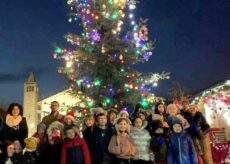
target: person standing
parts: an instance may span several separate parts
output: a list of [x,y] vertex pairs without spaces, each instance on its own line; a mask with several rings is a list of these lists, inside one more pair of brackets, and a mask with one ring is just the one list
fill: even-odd
[[27,118],[23,117],[23,109],[21,105],[17,103],[11,103],[7,111],[7,114],[3,122],[3,126],[1,132],[0,138],[2,142],[6,141],[10,141],[13,142],[17,140],[19,141],[23,149],[25,146],[24,139],[27,138],[28,134],[28,128],[27,124],[26,119]]
[[55,121],[63,122],[64,117],[65,116],[59,113],[59,108],[60,106],[58,102],[57,101],[53,101],[52,103],[51,101],[51,113],[48,115],[44,117],[43,116],[42,122],[47,126],[45,127],[49,127],[50,124]]

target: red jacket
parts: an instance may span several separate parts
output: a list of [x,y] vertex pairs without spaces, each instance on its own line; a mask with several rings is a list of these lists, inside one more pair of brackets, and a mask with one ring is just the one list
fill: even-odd
[[68,139],[64,140],[64,142],[62,148],[61,160],[61,164],[91,164],[91,160],[89,150],[87,145],[84,139],[83,139],[78,136],[77,136],[73,139]]

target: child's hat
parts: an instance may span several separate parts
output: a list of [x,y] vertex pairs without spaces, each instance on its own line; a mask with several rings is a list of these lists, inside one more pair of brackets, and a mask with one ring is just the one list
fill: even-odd
[[69,118],[70,119],[73,121],[75,119],[74,112],[71,110],[69,110],[65,116],[64,119],[65,120]]
[[37,148],[38,142],[39,142],[38,138],[32,137],[24,139],[25,145],[26,143],[26,147],[27,149],[36,150]]
[[38,124],[37,127],[37,131],[39,131],[41,129],[46,130],[46,124],[42,122]]

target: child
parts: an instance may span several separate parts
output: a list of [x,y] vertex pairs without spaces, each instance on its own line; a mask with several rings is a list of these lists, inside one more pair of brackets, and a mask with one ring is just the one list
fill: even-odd
[[23,152],[20,142],[17,140],[14,141],[14,146],[15,150],[14,157],[16,161],[22,161],[22,156],[23,158],[22,150]]
[[60,163],[60,159],[62,146],[62,138],[63,128],[63,124],[58,121],[53,121],[49,126],[47,130],[48,142],[46,149],[46,155],[44,160],[49,164],[58,164]]
[[110,141],[108,149],[110,153],[115,154],[117,159],[116,164],[129,164],[132,160],[135,155],[136,155],[137,151],[137,150],[130,136],[129,137],[130,129],[130,121],[128,118],[124,117],[118,117],[115,121],[115,127],[117,134],[113,135]]
[[108,116],[108,124],[107,122],[108,126],[111,126],[109,127],[114,128],[113,125],[115,124],[113,124],[115,120],[117,117],[117,111],[115,109],[111,109],[110,111],[109,109]]
[[95,122],[95,120],[93,114],[88,114],[87,116],[86,114],[84,125],[85,123],[85,128],[82,133],[83,134],[83,138],[84,138],[89,148],[91,145],[91,137],[93,129]]
[[[14,154],[15,152],[14,146],[14,143],[10,141],[5,141],[2,146],[2,154],[0,159],[0,163],[3,164],[13,164],[17,162],[15,162]],[[18,161],[17,164],[19,164],[19,163]]]
[[152,116],[152,120],[160,120],[162,123],[163,127],[167,127],[167,128],[169,127],[167,122],[166,121],[166,109],[165,105],[161,102],[159,103],[157,103],[155,108],[154,113]]
[[197,157],[193,143],[192,139],[183,131],[184,129],[179,119],[174,119],[171,125],[172,131],[173,131],[173,135],[171,136],[168,150],[167,159],[167,164],[183,164],[181,163],[188,164],[198,164]]
[[24,154],[23,155],[23,162],[21,163],[26,164],[38,164],[38,155],[37,146],[39,141],[38,139],[34,137],[29,137],[31,138],[26,138],[24,141],[26,145]]
[[61,164],[76,164],[74,163],[83,164],[91,164],[90,155],[87,145],[84,139],[80,138],[80,136],[76,134],[76,133],[73,128],[72,128],[69,126],[64,129],[64,133],[66,137],[63,143],[62,149],[61,160]]
[[150,143],[151,137],[149,133],[145,128],[147,125],[147,121],[143,122],[142,118],[140,117],[136,117],[134,121],[134,126],[131,131],[130,135],[137,149],[137,154],[134,156],[133,161],[134,164],[146,164],[150,163],[150,160],[153,159],[153,154],[150,150]]
[[104,164],[102,163],[110,164],[111,160],[111,156],[108,152],[108,146],[110,139],[112,135],[112,130],[110,127],[106,126],[107,124],[107,116],[105,112],[101,113],[98,113],[95,118],[96,122],[96,125],[97,125],[93,130],[91,138],[91,147],[90,145],[92,158],[92,163],[97,164]]
[[167,163],[166,158],[167,160],[168,141],[168,139],[165,134],[166,133],[164,128],[161,121],[160,120],[156,120],[152,122],[152,129],[153,133],[151,141],[150,148],[153,152],[155,156],[155,160],[156,164],[165,164]]
[[73,122],[75,118],[74,116],[74,112],[72,111],[70,109],[64,117],[64,127],[68,126],[72,126]]

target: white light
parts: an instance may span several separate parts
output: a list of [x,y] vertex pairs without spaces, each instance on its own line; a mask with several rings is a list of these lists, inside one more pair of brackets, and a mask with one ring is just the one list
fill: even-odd
[[135,25],[135,21],[132,21],[131,24],[134,25]]
[[133,14],[129,14],[129,18],[133,18]]
[[129,7],[130,10],[134,10],[136,7],[134,4],[130,4]]
[[159,85],[155,82],[154,81],[153,86],[157,87],[155,86],[157,86]]
[[72,66],[73,62],[71,61],[67,61],[66,63],[66,67],[69,68]]

